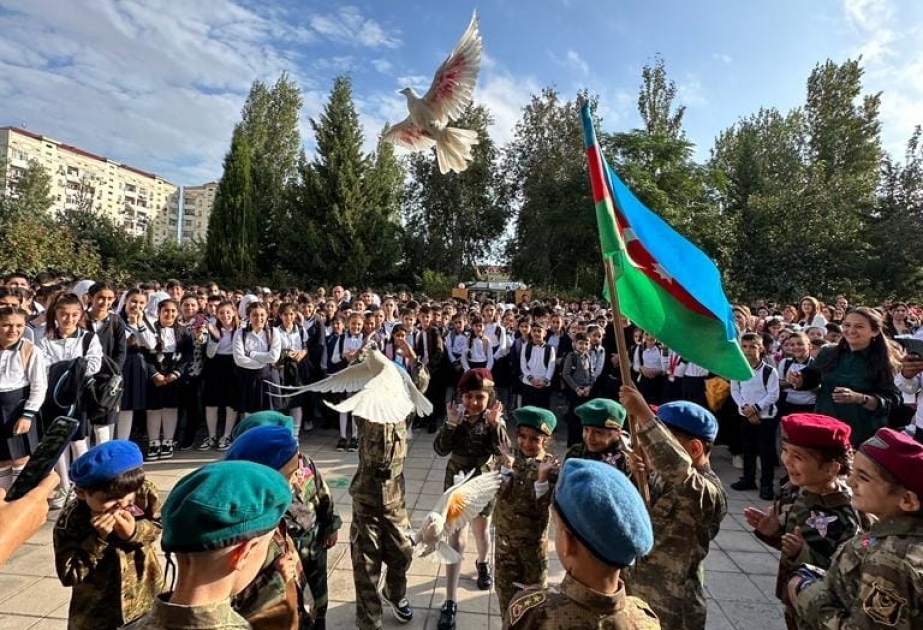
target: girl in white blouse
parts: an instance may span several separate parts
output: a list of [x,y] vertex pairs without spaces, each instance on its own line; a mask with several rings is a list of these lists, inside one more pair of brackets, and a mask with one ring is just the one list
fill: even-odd
[[274,367],[281,355],[281,339],[268,324],[268,312],[264,304],[256,301],[247,306],[248,323],[235,333],[233,347],[234,362],[238,369],[239,410],[244,417],[257,411],[275,409],[275,400],[269,394],[265,381],[278,383],[278,372]]
[[180,390],[180,381],[184,376],[193,351],[192,340],[184,328],[178,324],[179,305],[174,299],[168,298],[159,302],[157,310],[157,320],[154,325],[155,348],[148,352],[146,364],[148,380],[147,399],[147,422],[148,442],[146,460],[171,459],[174,453]]
[[[220,451],[225,451],[230,447],[232,434],[236,421],[238,401],[237,378],[233,353],[234,336],[239,327],[238,315],[232,301],[224,300],[217,306],[216,321],[208,326],[208,336],[203,376],[203,398],[208,436],[197,446],[197,450],[204,451],[214,448]],[[225,412],[225,424],[223,436],[218,440],[218,427],[219,411],[222,407]]]
[[23,338],[28,313],[20,307],[4,306],[0,308],[0,489],[9,490],[38,444],[38,414],[45,396],[47,386],[45,361],[43,356],[28,339]]

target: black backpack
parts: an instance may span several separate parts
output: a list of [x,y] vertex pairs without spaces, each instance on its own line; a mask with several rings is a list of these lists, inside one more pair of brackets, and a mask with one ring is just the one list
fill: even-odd
[[[119,409],[124,385],[122,372],[117,363],[103,352],[100,370],[88,379],[83,389],[81,402],[87,421],[93,424],[102,425],[109,424],[109,414]],[[85,355],[95,333],[89,331],[84,337],[83,341],[84,355]]]

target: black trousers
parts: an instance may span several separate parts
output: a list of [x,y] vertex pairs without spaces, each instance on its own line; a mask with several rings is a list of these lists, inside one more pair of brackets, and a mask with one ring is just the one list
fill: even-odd
[[774,482],[774,475],[776,464],[776,434],[778,423],[778,418],[763,419],[757,424],[753,424],[742,416],[740,420],[743,460],[743,477],[746,482],[756,482],[756,462],[759,457],[761,469],[760,486],[772,486]]

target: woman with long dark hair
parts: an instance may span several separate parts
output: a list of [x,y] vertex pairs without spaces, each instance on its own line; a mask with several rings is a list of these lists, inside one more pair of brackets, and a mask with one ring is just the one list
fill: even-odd
[[858,307],[848,312],[842,323],[843,337],[837,345],[823,348],[813,363],[796,374],[790,375],[789,381],[796,389],[811,389],[820,386],[814,411],[838,418],[852,427],[852,445],[857,446],[874,435],[877,429],[887,425],[889,414],[903,402],[894,382],[895,366],[883,333],[883,320],[878,312],[867,307]]

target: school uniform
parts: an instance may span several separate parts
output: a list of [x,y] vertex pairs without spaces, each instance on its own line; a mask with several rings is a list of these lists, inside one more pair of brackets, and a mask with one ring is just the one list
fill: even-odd
[[[520,359],[522,394],[522,406],[535,406],[545,409],[550,407],[551,388],[550,384],[554,375],[556,357],[555,348],[544,343],[538,347],[530,342],[522,347]],[[531,384],[535,379],[543,379],[549,384],[544,387],[537,388]]]
[[[281,325],[275,329],[275,333],[279,336],[281,344],[280,375],[280,382],[287,386],[300,386],[308,383],[309,373],[308,368],[309,360],[306,355],[301,361],[297,362],[287,357],[286,353],[290,351],[300,351],[306,348],[307,339],[304,329],[298,325],[294,325],[291,330],[285,330]],[[304,393],[294,397],[282,400],[279,405],[283,405],[288,409],[304,407],[308,401],[308,394]]]
[[[22,339],[9,348],[0,349],[0,460],[4,461],[23,458],[32,454],[39,443],[39,412],[46,395],[47,379],[45,357],[30,341]],[[14,436],[12,432],[15,424],[22,417],[31,418],[32,422],[28,432]]]
[[237,374],[233,354],[233,345],[236,329],[219,329],[219,334],[217,338],[209,334],[205,349],[206,357],[203,369],[203,402],[205,407],[224,407],[236,410],[239,402],[237,383]]
[[59,338],[54,330],[39,341],[38,348],[43,352],[48,370],[48,388],[42,410],[43,423],[52,422],[57,416],[64,415],[80,420],[80,426],[71,440],[75,441],[84,440],[88,436],[85,417],[78,400],[66,407],[61,405],[55,391],[57,383],[76,359],[84,358],[86,362],[84,377],[88,378],[94,375],[100,370],[103,353],[98,337],[94,335],[86,342],[85,337],[91,333],[83,329],[78,329],[68,338]]
[[274,367],[278,361],[281,353],[281,340],[269,326],[256,334],[248,325],[238,329],[234,336],[233,355],[238,374],[239,403],[238,410],[245,413],[249,413],[276,408],[276,399],[268,395],[268,391],[264,381],[279,383],[278,371]]
[[[147,410],[178,409],[180,400],[180,383],[187,370],[192,355],[192,339],[181,326],[162,327],[159,323],[154,323],[155,347],[146,354],[147,384]],[[153,379],[158,374],[165,376],[175,374],[178,378],[171,383],[160,386],[155,385]],[[158,436],[149,436],[154,440]]]
[[[814,412],[817,396],[816,390],[801,390],[787,387],[782,390],[778,406],[780,418],[793,413],[808,412]],[[801,362],[791,357],[782,359],[778,366],[780,383],[785,380],[789,373],[797,373],[814,364],[814,358],[809,355],[805,361]]]
[[459,355],[464,373],[471,369],[485,367],[492,370],[494,365],[494,358],[490,339],[485,335],[478,337],[472,336],[465,339],[465,350]]
[[705,381],[709,374],[708,370],[696,364],[690,362],[686,364],[681,387],[681,399],[698,404],[707,409],[708,407],[707,399],[705,395]]
[[149,353],[155,350],[157,342],[153,325],[143,319],[140,325],[134,326],[124,323],[124,331],[126,351],[122,369],[123,387],[120,410],[124,411],[147,410],[148,372],[146,362],[146,358]]
[[[663,393],[664,378],[662,365],[663,351],[659,345],[649,347],[642,343],[634,348],[633,355],[632,369],[637,373],[636,380],[638,389],[649,404],[660,404]],[[642,367],[656,370],[660,373],[653,377],[644,376],[641,372]]]
[[314,382],[323,378],[326,374],[326,348],[325,339],[326,335],[325,328],[319,317],[316,314],[303,322],[302,326],[306,334],[306,348],[308,351],[306,358],[309,378],[308,382]]
[[667,355],[661,357],[661,364],[664,375],[664,383],[662,393],[661,402],[665,403],[682,399],[682,384],[684,380],[686,371],[687,363],[681,356],[674,351],[670,350]]
[[447,385],[444,374],[448,371],[441,369],[445,354],[445,343],[439,329],[435,325],[425,329],[420,329],[414,338],[414,348],[415,352],[430,373],[430,383],[425,393],[426,398],[433,404],[433,412],[426,418],[428,431],[434,434],[437,429],[439,421],[445,418],[445,393]]

